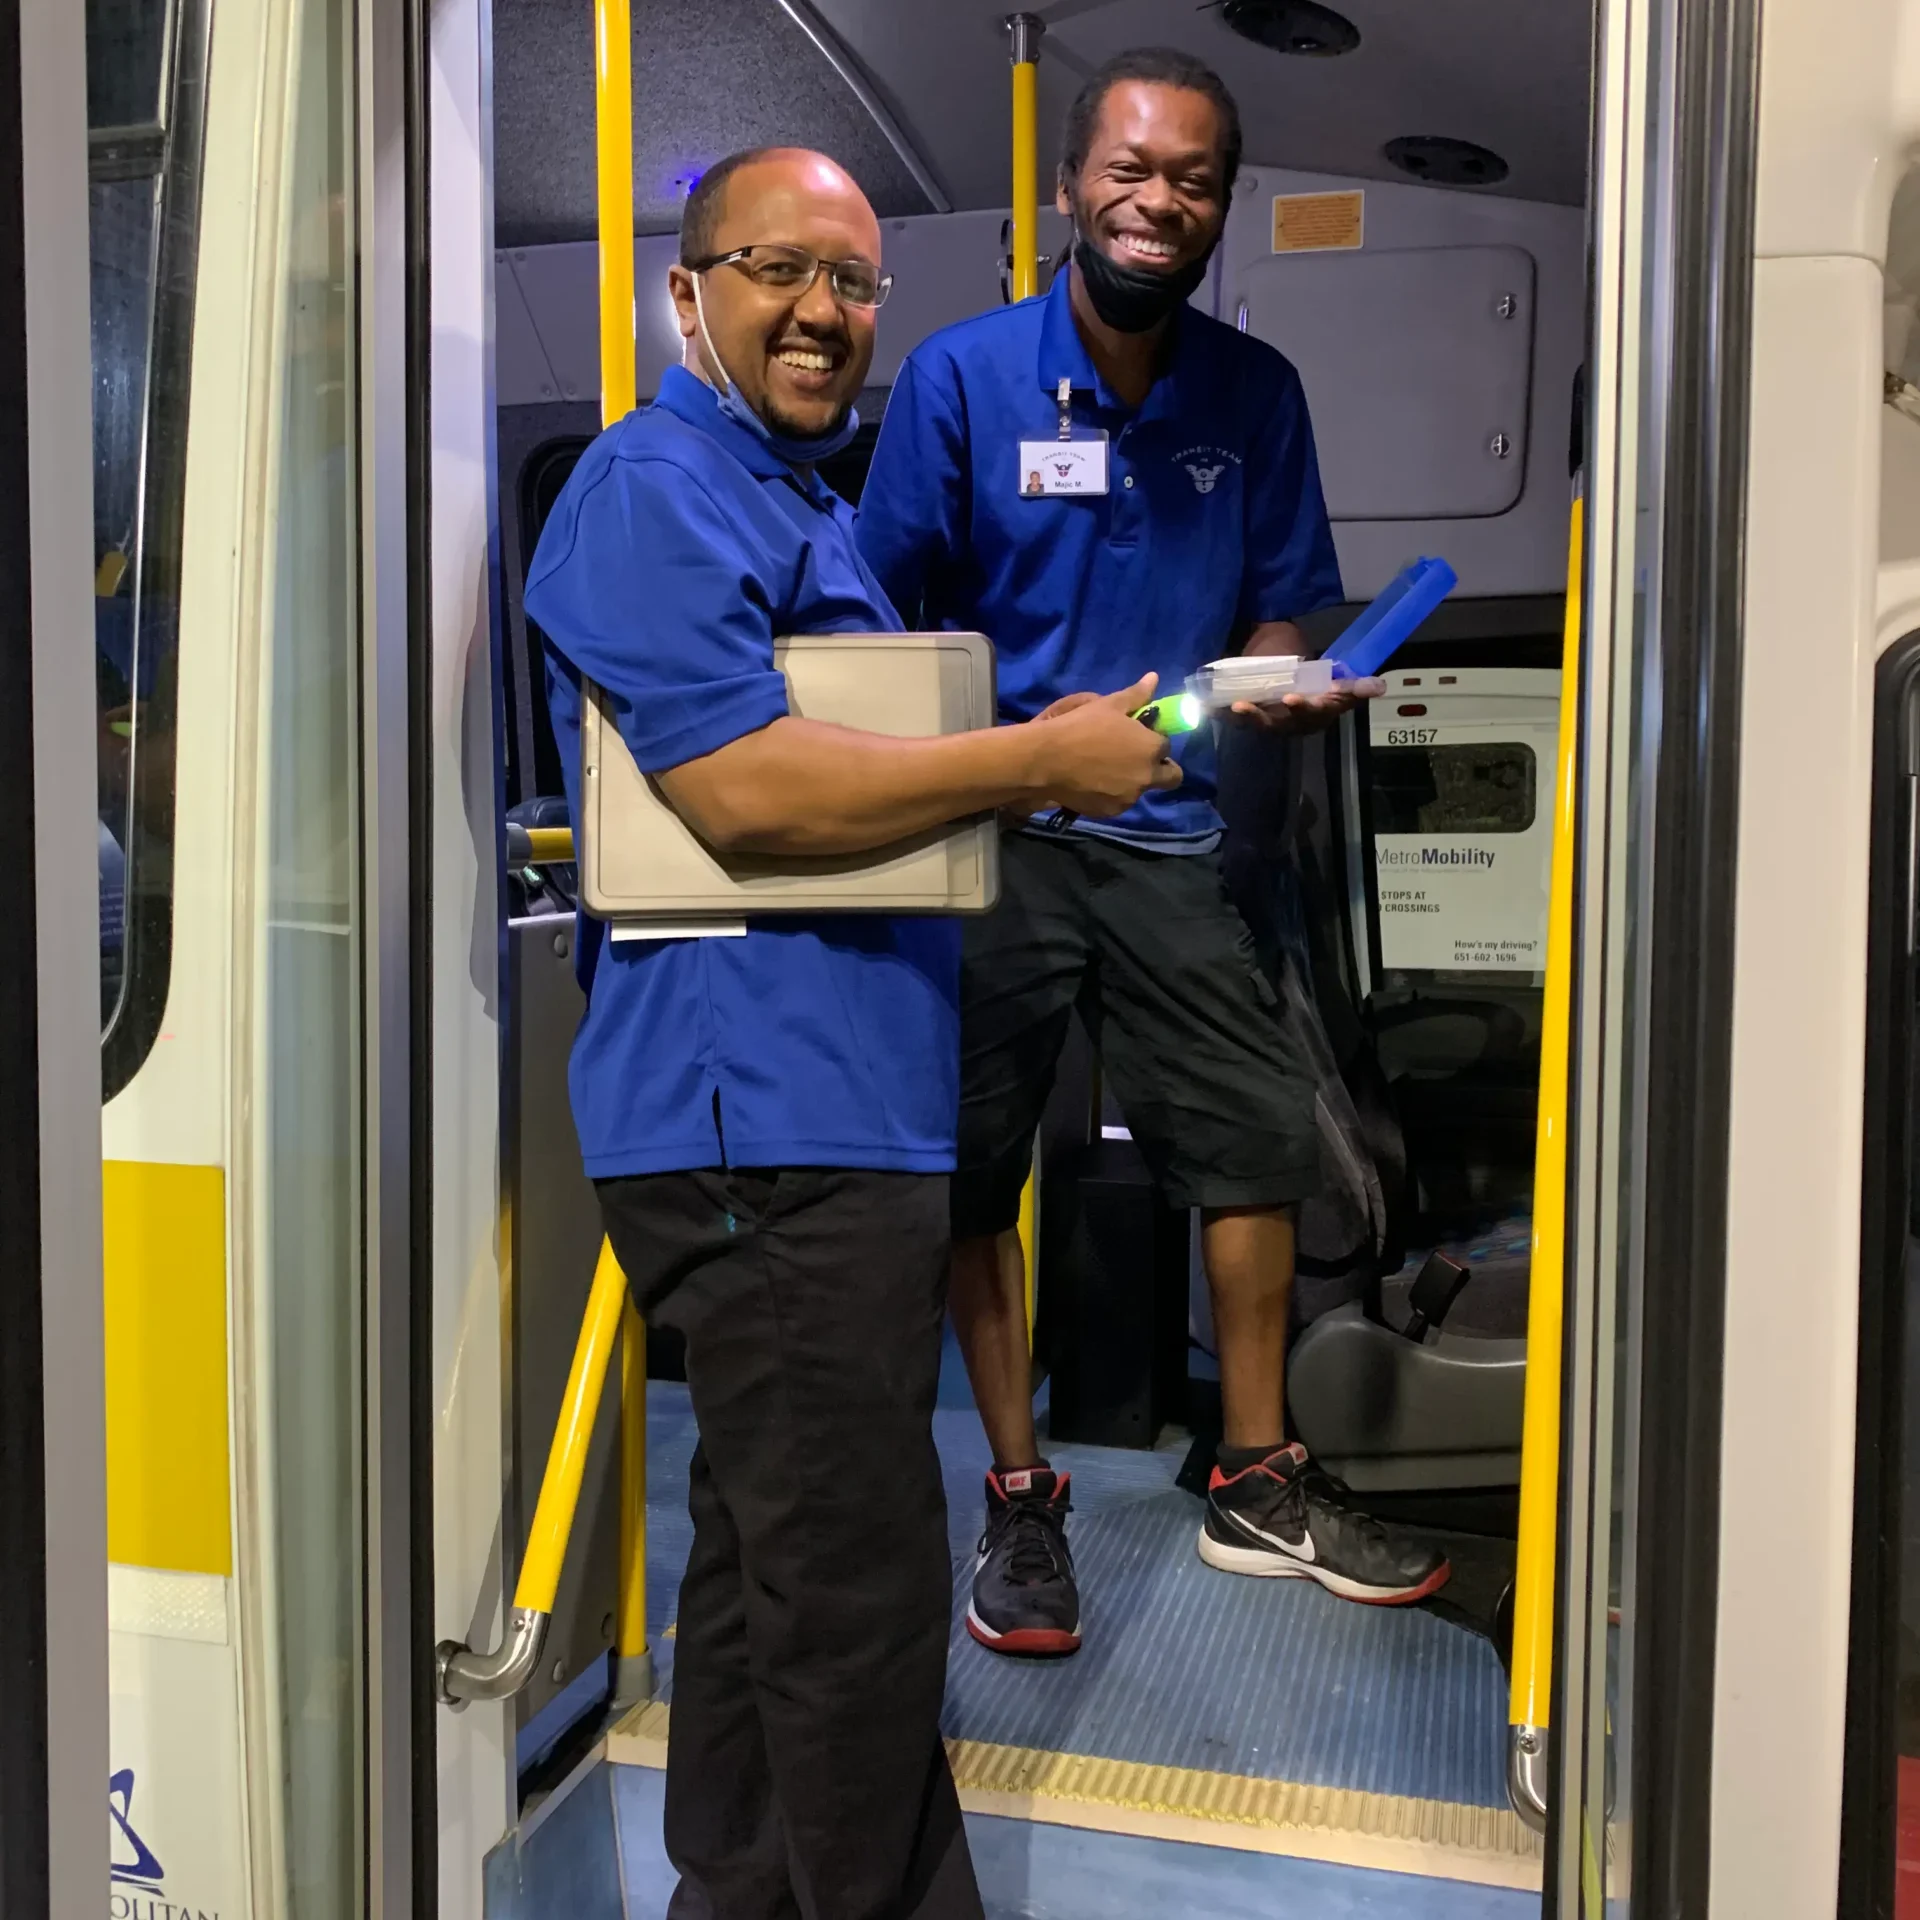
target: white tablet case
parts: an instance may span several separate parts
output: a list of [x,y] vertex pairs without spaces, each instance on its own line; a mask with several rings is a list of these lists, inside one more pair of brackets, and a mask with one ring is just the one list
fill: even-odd
[[[596,917],[639,928],[651,921],[728,923],[752,916],[791,913],[979,913],[995,905],[999,887],[997,822],[991,815],[963,821],[875,851],[844,856],[787,856],[716,852],[683,822],[634,762],[601,690],[588,683],[582,725],[582,818],[576,835],[580,901]],[[791,712],[798,716],[899,737],[924,737],[989,727],[997,718],[992,645],[979,634],[934,633],[902,635],[846,634],[792,637],[775,642],[775,663],[787,679]]]

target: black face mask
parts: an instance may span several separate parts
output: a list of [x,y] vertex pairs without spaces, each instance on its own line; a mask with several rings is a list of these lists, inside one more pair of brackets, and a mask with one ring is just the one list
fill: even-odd
[[1203,281],[1214,249],[1171,274],[1120,265],[1085,237],[1078,237],[1073,256],[1094,311],[1105,324],[1123,333],[1144,333],[1158,325],[1190,297]]

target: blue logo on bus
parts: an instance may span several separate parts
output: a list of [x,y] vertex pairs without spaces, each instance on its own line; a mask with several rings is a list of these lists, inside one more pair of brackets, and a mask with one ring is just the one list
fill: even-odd
[[112,1775],[109,1784],[109,1813],[112,1826],[110,1864],[112,1882],[148,1890],[157,1890],[164,1876],[161,1862],[131,1823],[131,1809],[135,1780],[134,1770],[127,1768]]

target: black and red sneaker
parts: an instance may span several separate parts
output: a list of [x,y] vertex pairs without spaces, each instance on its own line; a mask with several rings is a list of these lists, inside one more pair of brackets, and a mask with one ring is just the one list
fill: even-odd
[[1078,1591],[1065,1532],[1070,1476],[1040,1467],[989,1472],[986,1478],[987,1513],[966,1622],[971,1637],[993,1651],[1009,1654],[1066,1655],[1080,1647]]
[[1207,1512],[1198,1539],[1199,1556],[1214,1568],[1246,1575],[1311,1579],[1343,1598],[1371,1604],[1398,1605],[1425,1599],[1446,1584],[1452,1568],[1444,1555],[1430,1545],[1396,1534],[1340,1499],[1341,1488],[1311,1463],[1304,1448],[1296,1443],[1230,1476],[1217,1465],[1210,1479]]

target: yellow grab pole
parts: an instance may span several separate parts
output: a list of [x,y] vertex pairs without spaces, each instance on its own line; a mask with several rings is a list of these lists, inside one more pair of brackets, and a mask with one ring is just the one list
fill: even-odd
[[1038,1143],[1021,1196],[1017,1229],[1022,1247],[1025,1279],[1024,1291],[1027,1327],[1030,1346],[1035,1322],[1037,1265],[1037,1205]]
[[629,1301],[624,1310],[622,1343],[621,1514],[619,1554],[620,1588],[617,1609],[615,1699],[622,1706],[652,1699],[653,1669],[647,1633],[646,1459],[646,1326]]
[[609,1246],[603,1243],[553,1438],[514,1597],[514,1607],[547,1616],[552,1612],[606,1375],[626,1298],[625,1280]]
[[1037,55],[1045,24],[1032,14],[1019,13],[1008,19],[1012,64],[1012,252],[1011,295],[1018,302],[1038,292]]
[[[1012,65],[1012,233],[1011,296],[1016,301],[1031,297],[1038,291],[1037,56],[1045,24],[1035,15],[1020,12],[1007,19]],[[1037,1269],[1037,1202],[1038,1144],[1021,1197],[1018,1229],[1023,1250],[1027,1328],[1031,1342],[1035,1312]]]
[[1510,1700],[1509,1788],[1517,1811],[1534,1824],[1545,1819],[1545,1740],[1551,1691],[1560,1433],[1571,997],[1580,611],[1583,559],[1583,505],[1576,496],[1571,517],[1547,932],[1536,1146],[1522,1463],[1514,1597]]
[[[602,418],[610,426],[637,405],[635,337],[632,112],[632,34],[630,0],[595,0],[597,179]],[[629,1303],[610,1245],[603,1244],[599,1269],[614,1276],[622,1309],[619,1583],[616,1607],[614,1699],[620,1705],[650,1699],[653,1687],[646,1617],[646,1374],[644,1325]]]
[[624,417],[636,404],[633,187],[630,0],[595,0],[599,304],[603,425]]

